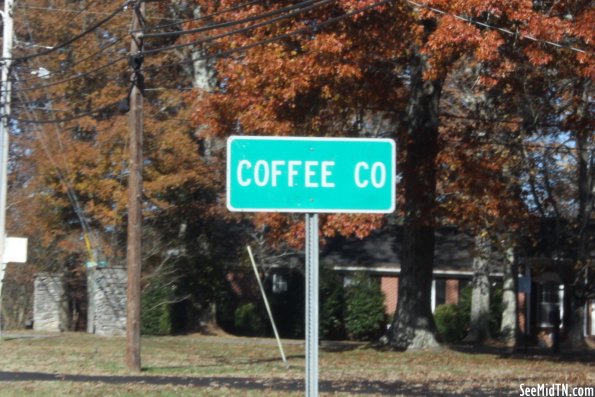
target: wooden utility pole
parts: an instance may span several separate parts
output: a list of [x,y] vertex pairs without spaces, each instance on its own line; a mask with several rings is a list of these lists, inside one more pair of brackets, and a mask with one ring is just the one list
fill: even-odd
[[143,155],[142,151],[143,125],[143,105],[144,87],[141,69],[143,61],[143,42],[142,31],[144,24],[145,5],[143,0],[138,0],[135,4],[133,11],[132,28],[132,39],[130,55],[130,63],[133,69],[132,80],[132,88],[130,93],[129,128],[130,133],[129,146],[130,155],[129,168],[128,225],[127,246],[127,337],[126,366],[131,371],[137,372],[141,370],[140,347],[140,300],[142,217],[142,175]]

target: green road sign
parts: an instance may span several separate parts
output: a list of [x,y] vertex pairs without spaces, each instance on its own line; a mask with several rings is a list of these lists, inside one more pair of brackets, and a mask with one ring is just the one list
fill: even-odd
[[233,136],[227,140],[227,206],[230,211],[329,213],[388,213],[394,211],[395,199],[396,154],[394,141],[390,139],[280,137],[263,137]]

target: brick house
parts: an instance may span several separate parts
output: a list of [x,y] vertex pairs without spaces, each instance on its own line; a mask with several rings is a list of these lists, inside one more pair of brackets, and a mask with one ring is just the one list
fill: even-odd
[[[399,252],[400,244],[396,240],[400,237],[399,232],[393,233],[378,232],[363,240],[353,239],[336,239],[328,243],[323,249],[321,255],[321,261],[324,265],[329,266],[344,276],[347,284],[353,272],[364,272],[378,279],[386,298],[386,310],[389,315],[394,314],[397,302],[400,267]],[[472,236],[459,232],[454,228],[442,228],[436,232],[436,241],[434,275],[432,286],[432,311],[440,304],[458,304],[462,289],[470,283],[473,275],[472,268],[474,241]],[[494,280],[500,279],[502,275],[500,271],[493,271],[492,276]]]
[[[551,344],[551,337],[554,325],[552,315],[557,311],[560,316],[560,332],[563,337],[570,321],[570,313],[573,263],[570,259],[558,258],[552,250],[557,244],[543,237],[539,245],[521,251],[517,258],[518,277],[517,282],[517,313],[519,332],[526,337],[529,343]],[[343,275],[347,285],[354,272],[364,272],[377,279],[385,296],[387,314],[392,315],[396,309],[400,270],[399,250],[400,231],[391,232],[380,231],[363,240],[338,238],[329,242],[321,251],[321,262]],[[432,312],[439,304],[458,304],[463,287],[470,285],[473,275],[472,269],[474,246],[473,236],[459,231],[453,227],[443,227],[436,230],[435,261],[433,275],[431,300]],[[585,323],[584,335],[595,341],[595,297],[590,297],[585,306]],[[491,281],[496,284],[502,281],[502,264],[492,262],[490,272]]]
[[[558,259],[552,249],[557,244],[543,237],[537,246],[527,243],[532,249],[521,249],[516,258],[518,274],[516,286],[517,294],[517,315],[519,332],[531,343],[550,344],[553,326],[551,314],[554,310],[560,312],[560,329],[563,337],[570,320],[572,260]],[[395,228],[391,231],[381,230],[364,239],[338,237],[327,241],[320,247],[320,265],[332,269],[344,277],[344,285],[348,285],[356,272],[364,272],[376,279],[385,295],[386,314],[393,315],[397,305],[400,269],[399,253],[402,230]],[[453,227],[441,227],[436,231],[435,260],[433,275],[431,299],[432,311],[441,304],[458,304],[462,290],[472,282],[473,273],[474,237]],[[263,276],[272,293],[287,291],[291,279],[290,270],[297,271],[302,268],[303,257],[297,254],[269,268]],[[595,341],[595,296],[585,306],[586,323],[584,333]],[[240,297],[248,292],[253,280],[251,274],[247,279],[249,285],[244,285],[240,274],[230,274],[228,280],[235,291],[236,296]],[[502,281],[502,265],[494,259],[490,272],[491,281],[495,286]],[[253,290],[252,295],[256,296],[257,291]]]

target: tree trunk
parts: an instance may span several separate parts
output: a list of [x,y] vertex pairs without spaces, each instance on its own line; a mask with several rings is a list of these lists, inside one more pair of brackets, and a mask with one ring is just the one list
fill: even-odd
[[591,85],[590,80],[586,80],[583,85],[582,104],[577,110],[579,120],[587,120],[576,127],[575,137],[577,149],[578,173],[577,177],[578,191],[578,211],[576,220],[577,238],[575,274],[571,305],[572,309],[567,343],[568,347],[575,349],[585,348],[586,344],[583,333],[586,321],[583,310],[589,290],[588,269],[591,260],[589,256],[589,223],[595,202],[595,155],[588,149],[590,138],[592,133],[588,127],[589,123],[587,107]]
[[489,270],[490,246],[486,231],[482,231],[475,239],[475,253],[473,263],[472,298],[471,302],[470,325],[470,329],[465,341],[475,343],[481,343],[490,336],[489,326],[490,308],[490,293]]
[[[500,330],[501,338],[506,344],[506,345],[511,347],[516,344],[517,324],[517,312],[516,277],[516,267],[514,255],[514,250],[512,246],[507,246],[503,266],[503,290],[502,301],[503,309]],[[507,240],[508,245],[511,242]]]
[[411,94],[407,110],[407,115],[409,123],[403,149],[404,160],[402,164],[404,193],[404,231],[401,255],[401,270],[399,283],[397,308],[389,337],[389,343],[393,348],[401,350],[436,348],[438,344],[435,337],[436,330],[431,309],[431,289],[434,255],[434,215],[436,188],[436,174],[435,163],[438,150],[439,102],[443,81],[439,80],[426,81],[422,78],[426,62],[418,50],[414,50],[411,63]]

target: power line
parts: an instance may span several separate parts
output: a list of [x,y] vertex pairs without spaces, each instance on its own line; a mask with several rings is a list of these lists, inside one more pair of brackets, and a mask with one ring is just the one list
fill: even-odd
[[[181,19],[177,22],[150,27],[149,29],[145,29],[145,32],[152,31],[165,28],[174,26],[178,26],[181,24],[190,22],[195,21],[200,21],[204,20],[230,12],[261,2],[263,0],[253,0],[248,2],[239,4],[207,15],[200,16],[195,18],[187,19]],[[130,33],[140,33],[134,31]]]
[[[148,55],[177,49],[209,42],[239,33],[244,33],[260,27],[268,26],[278,21],[298,15],[302,13],[336,0],[323,0],[318,3],[309,6],[297,11],[262,22],[251,25],[247,27],[237,29],[227,32],[210,36],[190,42],[170,46],[147,50],[143,51],[143,55]],[[200,60],[200,58],[195,60],[193,61]]]
[[[66,189],[66,193],[69,200],[80,223],[84,233],[92,235],[92,231],[84,211],[81,206],[78,198],[74,190],[71,185],[66,179],[58,165],[42,135],[38,125],[34,130],[38,141],[40,142],[45,153],[50,162],[54,167],[60,181]],[[20,91],[17,91],[17,95],[21,98],[27,94]],[[28,111],[26,111],[32,119],[36,118]]]
[[94,1],[86,1],[84,7],[75,12],[75,16],[74,14],[71,18],[68,18],[62,23],[60,27],[54,30],[56,32],[60,32],[64,30],[71,22],[77,18],[85,11],[86,11],[93,2]]
[[[25,103],[21,102],[16,102],[22,107],[44,107],[49,110],[48,106],[52,103],[68,100],[70,100],[71,95],[67,93],[59,96],[54,96],[46,95],[45,97],[41,97],[37,99]],[[17,80],[12,81],[13,84],[19,84],[18,77],[17,75]],[[89,93],[82,91],[77,92],[81,95],[84,94],[91,94]],[[23,89],[24,93],[27,91]],[[20,87],[19,90],[23,90]]]
[[[66,170],[70,173],[70,168],[64,152],[64,146],[57,125],[53,124],[56,140],[61,150],[62,159]],[[23,14],[23,16],[30,41],[34,41],[33,36],[33,31],[29,20],[27,16],[26,10]],[[50,104],[50,111],[52,118],[56,118],[51,101]],[[39,58],[35,58],[33,61],[39,65],[37,66],[41,66]],[[44,88],[45,95],[49,97],[50,96],[47,88]],[[32,113],[28,110],[26,110],[28,114]],[[25,91],[24,93],[25,97],[27,94]],[[87,3],[87,7],[88,5],[91,3]]]
[[[45,11],[53,12],[74,13],[79,13],[93,15],[109,15],[109,12],[93,11],[84,10],[84,11],[74,9],[45,7],[35,6],[20,5],[14,7],[16,8]],[[148,16],[144,17],[147,19],[162,20],[166,20],[179,21],[181,18],[156,17],[152,16]],[[177,25],[179,23],[173,23],[173,25]],[[257,0],[256,2],[261,0]]]
[[[310,26],[298,29],[291,32],[278,35],[250,44],[204,56],[190,60],[167,64],[167,66],[171,66],[181,64],[193,63],[200,60],[216,59],[229,56],[235,53],[242,52],[252,48],[276,42],[300,34],[311,33],[321,28],[358,14],[375,8],[393,1],[394,0],[382,0],[364,7],[357,9],[336,17],[330,18],[328,20],[315,24],[315,26]],[[213,40],[213,37],[218,38],[232,34],[244,32],[253,26],[245,28],[239,29],[219,35],[213,36],[200,40],[175,46],[177,48],[194,45]],[[170,50],[175,48],[167,47],[163,47],[146,51],[142,54],[151,54]],[[145,68],[145,70],[157,69],[156,67]]]
[[[245,18],[237,20],[224,22],[193,29],[169,32],[143,34],[143,38],[160,38],[176,36],[187,34],[199,33],[216,29],[229,27],[241,24],[257,21],[257,20],[281,14],[288,11],[299,10],[295,12],[286,14],[282,19],[288,18],[310,10],[316,7],[335,0],[306,0],[299,3]],[[277,18],[270,20],[270,24],[279,20],[280,18]]]
[[[194,62],[201,59],[214,59],[228,56],[234,53],[244,51],[258,46],[272,43],[299,34],[310,32],[316,28],[310,27],[297,29],[291,32],[279,35],[247,45],[209,55],[189,61]],[[67,118],[39,121],[24,119],[10,118],[20,122],[36,124],[40,123],[44,124],[65,122],[80,118],[100,112],[116,106],[122,102],[117,101],[104,107],[72,116]],[[317,24],[316,29],[330,25],[357,14],[364,12],[390,2],[393,0],[382,0],[372,4],[352,11]],[[88,76],[127,58],[123,57],[117,59],[90,72],[49,84],[26,88],[21,89],[27,91],[44,88],[87,76]],[[187,63],[187,61],[145,68],[144,70],[152,70],[161,68],[164,66],[170,66]],[[322,0],[326,2],[332,0]]]
[[[68,67],[70,68],[74,68],[79,65],[83,64],[88,61],[92,60],[120,42],[127,36],[125,35],[118,36],[107,45],[101,48],[101,49],[94,53],[75,62]],[[25,82],[36,79],[44,79],[56,74],[65,74],[65,71],[59,70],[47,70],[47,73],[40,74],[34,77],[24,78],[20,78],[21,82]],[[115,55],[119,51],[115,51],[106,55]],[[28,68],[29,70],[34,71],[39,70],[39,69]]]
[[[18,5],[14,7],[18,9],[35,10],[53,12],[57,12],[79,14],[102,15],[110,15],[110,12],[88,11],[89,3],[85,8],[77,10],[75,9],[60,8],[46,7],[35,6],[25,5]],[[76,15],[70,18],[75,18],[79,15]]]
[[407,2],[416,7],[425,9],[443,15],[448,15],[465,22],[501,32],[509,35],[553,46],[559,48],[567,49],[584,54],[593,54],[593,51],[588,51],[575,47],[547,40],[539,39],[531,35],[522,34],[517,31],[515,31],[475,20],[471,18],[447,12],[438,8],[434,7],[411,0],[406,0]]
[[40,52],[19,57],[15,57],[11,58],[15,62],[28,60],[34,58],[47,55],[52,53],[67,46],[72,43],[77,41],[83,37],[93,32],[103,25],[108,22],[119,14],[128,7],[131,0],[127,0],[125,3],[114,10],[110,15],[91,26],[91,27],[67,40],[49,49]]
[[541,149],[551,149],[558,150],[562,149],[573,152],[585,151],[587,152],[591,151],[595,151],[595,147],[580,148],[569,146],[562,144],[550,144],[530,142],[509,142],[487,141],[483,142],[475,141],[470,141],[454,139],[447,139],[441,137],[440,140],[451,143],[458,144],[462,144],[476,146],[498,146],[510,148],[518,148],[522,147],[532,149],[530,148]]
[[79,73],[73,76],[66,78],[53,82],[45,84],[41,84],[30,87],[24,87],[20,90],[27,91],[33,91],[37,90],[51,87],[63,84],[79,79],[87,77],[92,76],[105,69],[109,68],[109,67],[128,59],[128,56],[122,56],[111,61],[107,63],[97,67],[90,71],[82,73]]
[[[294,12],[256,24],[247,27],[216,35],[207,37],[193,42],[143,51],[142,55],[153,54],[163,52],[207,42],[235,34],[245,32],[274,23],[280,20],[294,16],[336,0],[308,0],[301,3],[301,5],[310,4],[310,5]],[[22,88],[23,90],[32,91],[62,84],[96,74],[100,71],[122,61],[128,57],[123,56],[96,68],[88,72],[76,74],[76,75],[53,82],[44,84],[40,84],[32,87]],[[373,4],[368,8],[357,10],[318,24],[318,26],[324,26],[328,23],[333,23],[350,16],[377,6]],[[308,32],[311,28],[306,28],[273,39],[265,40],[264,44],[282,39],[297,34]],[[233,50],[230,52],[242,51],[253,47],[256,45],[248,45]],[[207,58],[217,58],[228,55],[228,51],[210,56]],[[390,0],[386,0],[375,4],[383,4]],[[156,69],[150,67],[144,70]],[[192,61],[193,62],[201,59],[199,58]],[[179,64],[184,64],[187,62],[180,62]],[[214,27],[209,27],[209,29],[214,29]],[[84,62],[81,59],[80,63]]]
[[[90,55],[79,60],[71,65],[69,66],[73,68],[90,60],[91,60],[116,44],[121,41],[124,35],[117,37],[109,43],[98,51]],[[65,74],[65,71],[53,71],[45,70],[43,74],[39,73],[37,76],[28,78],[19,78],[20,82],[27,82],[31,80],[45,79],[54,74]],[[33,36],[29,21],[25,12],[23,16],[26,22],[26,24],[29,34],[30,40],[33,40]],[[47,88],[52,86],[48,84],[55,84],[53,83],[39,85],[36,89],[43,88]],[[83,77],[80,73],[78,73],[74,76],[78,78]],[[27,68],[30,70],[35,70],[39,71],[41,70],[40,66],[36,69]],[[14,68],[13,71],[17,71]],[[63,83],[61,82],[55,82],[58,83]]]
[[[521,120],[494,119],[488,119],[479,117],[465,116],[461,116],[448,113],[440,113],[440,117],[444,117],[448,118],[457,119],[477,121],[489,123],[497,123],[508,124],[523,125],[528,123]],[[530,124],[533,126],[551,128],[561,128],[561,126],[556,124],[546,124],[541,123],[537,124]]]
[[[77,79],[86,77],[106,68],[127,58],[123,56],[104,65],[97,67],[93,70],[85,73],[78,73],[73,76],[54,82],[39,85],[22,89],[29,90],[34,90],[51,87],[72,81]],[[78,61],[70,66],[73,67],[82,64],[87,61],[91,60],[122,40],[127,35],[120,35],[111,43],[93,54]],[[240,6],[246,6],[257,2],[261,0],[257,0],[224,10],[220,12],[204,16],[206,18],[221,14],[240,8]],[[29,81],[35,79],[45,78],[53,74],[63,74],[62,72],[54,71],[49,71],[48,73],[44,73],[43,76],[37,76],[33,78],[21,78],[22,81]],[[108,18],[104,19],[104,23],[107,22]],[[115,13],[111,13],[110,17]],[[123,6],[125,9],[126,5]]]
[[10,119],[24,124],[46,124],[63,123],[79,119],[85,117],[90,116],[104,112],[104,111],[117,109],[122,103],[124,99],[120,99],[101,107],[90,110],[85,112],[79,113],[69,117],[49,119],[48,120],[24,119],[12,116],[4,116]]

